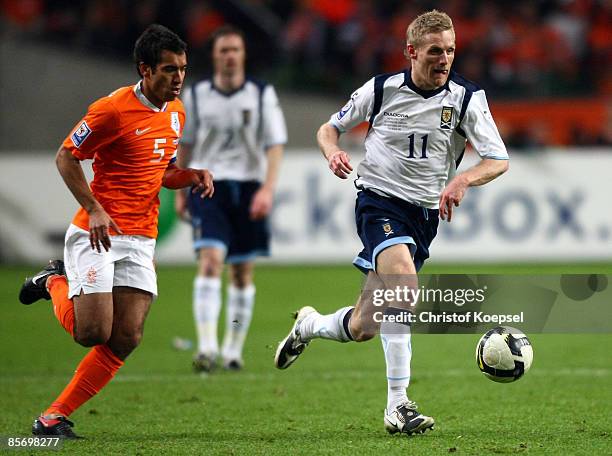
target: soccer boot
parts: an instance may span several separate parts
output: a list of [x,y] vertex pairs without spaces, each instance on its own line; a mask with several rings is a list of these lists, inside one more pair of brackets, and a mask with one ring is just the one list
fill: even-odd
[[295,313],[296,320],[291,330],[285,339],[278,345],[275,356],[275,366],[279,369],[286,369],[294,362],[307,346],[309,342],[301,340],[299,332],[299,326],[306,316],[316,311],[313,307],[305,306]]
[[223,362],[223,369],[236,372],[240,371],[244,365],[244,364],[241,359],[229,359]]
[[46,282],[49,276],[54,275],[65,275],[65,270],[63,260],[51,260],[47,266],[41,271],[32,277],[27,278],[21,288],[19,295],[19,299],[22,304],[27,305],[31,304],[41,299],[51,300],[51,297],[46,287]]
[[83,438],[73,433],[72,427],[75,425],[65,417],[59,416],[54,418],[42,416],[40,416],[34,420],[32,427],[32,434],[42,436],[55,436],[68,439],[78,439]]
[[435,423],[434,418],[420,414],[417,410],[417,406],[415,402],[408,400],[389,412],[386,408],[384,414],[384,424],[386,429],[391,435],[399,432],[411,435],[417,433],[423,433],[428,429],[433,429]]
[[193,359],[192,366],[195,373],[212,373],[217,367],[216,357],[205,354],[200,353]]

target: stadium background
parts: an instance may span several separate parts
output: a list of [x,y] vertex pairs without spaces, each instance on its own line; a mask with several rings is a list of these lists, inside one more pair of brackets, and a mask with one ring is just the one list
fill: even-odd
[[[188,85],[210,73],[207,39],[216,27],[228,21],[246,30],[249,73],[275,84],[287,119],[289,140],[273,217],[273,259],[264,261],[257,274],[258,300],[243,373],[198,378],[189,372],[190,350],[182,350],[193,338],[190,297],[193,272],[189,227],[173,218],[171,192],[163,192],[162,234],[158,248],[160,296],[149,317],[144,343],[105,392],[74,415],[78,428],[91,439],[67,450],[112,453],[288,453],[288,441],[304,454],[411,450],[445,452],[610,452],[612,420],[603,405],[612,398],[612,371],[609,361],[610,335],[531,335],[535,348],[535,369],[515,385],[493,385],[480,378],[472,358],[477,336],[416,336],[413,368],[415,397],[438,421],[440,429],[420,441],[401,442],[384,437],[379,409],[384,399],[383,361],[378,343],[341,347],[317,343],[295,369],[280,373],[272,371],[272,350],[288,328],[290,312],[308,303],[328,312],[355,299],[362,279],[348,264],[358,246],[352,223],[353,186],[331,176],[316,149],[314,134],[319,125],[342,106],[351,92],[374,74],[403,68],[402,48],[406,26],[417,13],[435,6],[453,16],[459,44],[454,68],[483,87],[511,156],[511,172],[483,189],[471,189],[452,224],[441,230],[425,272],[515,274],[612,273],[612,256],[609,170],[612,166],[612,40],[612,3],[601,0],[492,2],[455,0],[446,2],[416,1],[187,1],[177,5],[166,0],[118,1],[4,0],[0,2],[0,100],[0,220],[0,290],[2,294],[0,366],[0,435],[27,435],[29,421],[63,385],[84,351],[62,333],[45,303],[23,309],[15,299],[21,280],[49,258],[61,255],[63,232],[76,207],[53,166],[54,151],[91,101],[138,79],[129,56],[135,38],[150,22],[159,22],[179,32],[189,43]],[[343,139],[358,161],[363,129]],[[516,396],[528,398],[517,422]],[[165,417],[160,424],[150,416],[160,413]],[[478,395],[479,402],[461,399]]]

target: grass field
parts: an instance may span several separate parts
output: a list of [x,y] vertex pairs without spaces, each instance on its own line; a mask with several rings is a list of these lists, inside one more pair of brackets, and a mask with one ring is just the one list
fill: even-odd
[[[228,455],[409,454],[612,454],[612,335],[529,334],[536,354],[532,370],[517,383],[503,385],[487,381],[474,365],[473,353],[479,335],[414,335],[411,398],[419,403],[423,412],[436,417],[435,431],[410,438],[386,435],[381,416],[386,400],[386,382],[381,344],[378,339],[362,344],[343,344],[315,340],[296,364],[286,371],[275,370],[272,363],[275,347],[291,326],[291,312],[304,305],[314,305],[324,313],[354,302],[360,286],[360,275],[350,267],[262,267],[257,272],[258,295],[254,320],[245,353],[246,367],[242,373],[221,372],[203,378],[191,373],[191,352],[172,349],[173,337],[194,338],[191,310],[192,267],[162,267],[159,271],[160,297],[154,304],[147,323],[143,342],[108,387],[73,415],[77,432],[87,440],[65,443],[62,452],[72,454],[224,454]],[[0,436],[28,436],[32,419],[62,390],[86,349],[75,344],[56,323],[49,303],[41,302],[29,307],[20,306],[16,297],[22,279],[33,268],[1,267],[0,276],[1,307],[0,312]],[[612,265],[536,266],[522,267],[429,267],[425,272],[493,272],[524,273],[595,272],[612,274]]]

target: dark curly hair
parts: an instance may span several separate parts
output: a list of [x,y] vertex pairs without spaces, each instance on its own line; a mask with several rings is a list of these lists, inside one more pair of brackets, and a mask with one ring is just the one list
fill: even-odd
[[164,49],[179,54],[183,54],[187,48],[186,44],[179,36],[169,29],[159,24],[152,24],[144,31],[136,41],[134,48],[133,56],[138,74],[142,77],[139,67],[140,62],[155,68],[161,59],[161,54]]

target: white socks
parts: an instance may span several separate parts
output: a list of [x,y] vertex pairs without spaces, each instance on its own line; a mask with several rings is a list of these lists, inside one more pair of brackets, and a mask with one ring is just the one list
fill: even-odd
[[[387,365],[387,410],[391,411],[400,404],[408,400],[406,390],[410,382],[410,362],[412,358],[412,350],[410,336],[410,326],[406,324],[383,322],[380,327],[380,336],[385,354],[385,361]],[[331,314],[325,315],[315,312],[308,314],[300,324],[299,328],[300,338],[305,342],[320,338],[334,340],[341,342],[347,342],[353,339],[349,331],[348,323],[354,307],[344,307]],[[384,313],[399,313],[404,311],[396,308],[387,308]]]
[[405,324],[382,322],[380,330],[381,339],[385,356],[387,371],[388,393],[387,410],[391,411],[400,404],[408,399],[406,392],[410,379],[410,365],[412,352],[410,326]]
[[[194,279],[193,308],[198,340],[198,353],[213,357],[216,357],[219,353],[217,334],[218,321],[221,307],[221,279],[198,276]],[[242,360],[242,351],[252,317],[255,297],[255,286],[252,284],[242,289],[237,288],[232,285],[228,286],[226,316],[226,329],[221,354],[225,361],[236,360]]]
[[321,338],[339,341],[340,342],[347,342],[353,339],[348,330],[348,321],[354,308],[353,306],[342,308],[332,314],[326,315],[322,315],[317,312],[314,312],[306,316],[299,327],[300,338],[304,341],[309,341],[315,338]]
[[194,280],[193,297],[193,309],[196,327],[198,342],[198,353],[214,357],[218,354],[219,350],[217,339],[217,325],[221,304],[221,278],[209,278],[201,276],[197,276]]
[[[411,344],[411,335],[410,326],[406,324],[382,322],[380,329],[380,333],[384,351],[387,370],[388,394],[387,408],[389,412],[402,403],[408,400],[406,390],[409,385],[410,377],[410,366],[412,353]],[[354,307],[344,307],[332,314],[324,315],[314,312],[306,316],[299,326],[300,338],[306,342],[318,338],[347,342],[353,339],[349,332],[348,322]],[[401,312],[401,309],[389,308],[390,313]]]
[[222,349],[222,356],[225,361],[238,360],[242,360],[242,351],[252,317],[255,298],[255,286],[252,284],[246,287],[241,289],[232,285],[228,286],[226,314],[226,327]]

